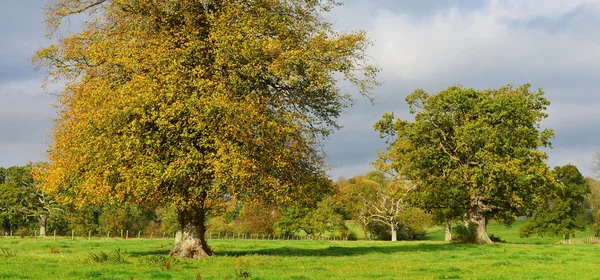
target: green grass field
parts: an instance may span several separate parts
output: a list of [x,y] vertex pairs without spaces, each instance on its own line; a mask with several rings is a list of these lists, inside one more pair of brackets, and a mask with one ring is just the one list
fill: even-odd
[[[208,243],[216,250],[216,256],[197,261],[170,259],[166,255],[172,243],[172,239],[112,239],[72,240],[65,238],[54,239],[8,238],[0,239],[0,279],[472,279],[599,279],[600,245],[560,245],[552,244],[562,238],[522,239],[518,237],[518,225],[510,229],[490,224],[490,231],[511,243],[488,245],[464,245],[433,241],[405,242],[361,241],[280,241],[252,240],[212,240]],[[442,238],[443,234],[435,233],[429,239]],[[581,233],[576,237],[585,237],[592,233]]]

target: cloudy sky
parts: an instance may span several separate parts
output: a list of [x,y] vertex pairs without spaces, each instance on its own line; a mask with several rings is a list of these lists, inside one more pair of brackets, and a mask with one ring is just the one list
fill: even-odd
[[[355,106],[345,112],[339,121],[345,126],[326,142],[326,149],[333,179],[361,174],[371,169],[370,164],[376,157],[376,152],[384,150],[384,143],[371,128],[384,112],[394,111],[398,117],[410,118],[403,99],[417,87],[433,93],[454,84],[477,88],[495,88],[507,84],[519,85],[528,82],[535,88],[543,88],[552,103],[549,109],[550,118],[543,125],[555,130],[554,149],[548,151],[550,165],[576,164],[584,175],[593,175],[593,155],[600,150],[600,95],[596,92],[600,86],[600,0],[531,0],[521,1],[481,0],[346,0],[345,5],[336,9],[328,16],[340,31],[365,29],[375,44],[369,51],[375,63],[383,69],[379,79],[385,84],[375,91],[375,105],[359,97]],[[42,6],[48,0],[0,0],[0,166],[22,165],[30,161],[45,160],[46,144],[53,115],[52,98],[41,89],[42,75],[33,71],[28,60],[35,51],[48,43],[43,37],[44,32]]]

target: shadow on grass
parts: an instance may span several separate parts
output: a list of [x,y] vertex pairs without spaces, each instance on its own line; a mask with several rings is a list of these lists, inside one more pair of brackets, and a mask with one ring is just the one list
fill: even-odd
[[352,247],[330,246],[326,248],[311,249],[292,247],[283,247],[263,249],[253,250],[239,250],[241,251],[229,250],[217,251],[214,255],[221,256],[234,256],[255,255],[278,256],[344,256],[363,255],[376,253],[385,254],[392,254],[402,252],[422,252],[462,250],[466,249],[466,247],[471,247],[474,245],[453,244],[449,243],[445,244],[406,244],[392,246],[376,246]]
[[130,256],[135,257],[139,257],[155,255],[168,255],[168,254],[170,250],[168,249],[159,249],[161,250],[157,250],[139,251],[129,251],[126,253]]

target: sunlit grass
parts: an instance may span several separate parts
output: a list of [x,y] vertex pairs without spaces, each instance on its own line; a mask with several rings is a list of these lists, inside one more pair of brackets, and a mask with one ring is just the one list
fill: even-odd
[[[596,277],[597,264],[600,260],[599,245],[554,245],[554,241],[562,238],[520,239],[516,228],[507,229],[501,226],[490,225],[490,231],[510,242],[520,242],[529,241],[542,244],[520,244],[468,245],[454,244],[436,241],[402,242],[366,241],[295,241],[239,240],[212,240],[208,243],[215,249],[216,255],[207,259],[196,261],[169,259],[166,255],[172,243],[172,239],[113,239],[73,240],[62,238],[55,241],[51,238],[41,239],[0,239],[0,247],[7,255],[0,254],[0,279],[240,279],[244,278],[259,279],[472,279],[513,279],[517,278],[538,279],[583,279]],[[117,258],[117,251],[122,260]]]

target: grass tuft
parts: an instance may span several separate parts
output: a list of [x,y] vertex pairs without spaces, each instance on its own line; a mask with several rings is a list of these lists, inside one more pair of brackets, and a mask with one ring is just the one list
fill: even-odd
[[121,254],[120,252],[120,248],[117,249],[111,253],[107,253],[102,251],[94,253],[95,252],[89,253],[88,254],[88,259],[93,262],[100,263],[108,262],[111,263],[121,263],[125,262],[125,260]]
[[16,253],[12,250],[8,248],[0,248],[0,258],[4,258],[15,257],[16,255]]

